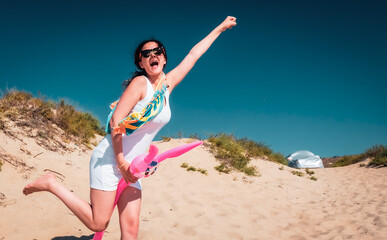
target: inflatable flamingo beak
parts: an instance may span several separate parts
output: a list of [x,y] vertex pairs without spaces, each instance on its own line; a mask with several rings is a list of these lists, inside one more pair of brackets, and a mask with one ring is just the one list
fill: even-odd
[[160,162],[168,158],[174,158],[179,156],[185,153],[202,144],[204,142],[200,141],[196,141],[198,142],[195,142],[183,145],[169,150],[161,154],[156,157],[155,161]]
[[149,150],[149,154],[144,158],[144,162],[148,164],[152,162],[156,156],[158,152],[158,148],[155,145],[151,144]]

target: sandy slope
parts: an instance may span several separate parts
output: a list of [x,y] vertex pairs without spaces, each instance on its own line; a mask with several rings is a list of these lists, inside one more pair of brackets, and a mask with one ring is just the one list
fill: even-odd
[[[246,177],[241,173],[220,174],[213,169],[217,162],[204,146],[200,147],[178,158],[165,161],[154,176],[143,180],[143,202],[141,214],[139,239],[373,239],[387,239],[387,168],[378,169],[359,167],[358,164],[342,168],[313,170],[317,181],[293,175],[290,168],[284,167],[282,171],[279,164],[257,159],[253,164],[259,167],[262,177]],[[33,139],[22,138],[23,142],[11,139],[0,132],[0,153],[10,155],[15,160],[24,161],[27,166],[13,166],[5,161],[0,174],[0,240],[25,239],[85,239],[92,234],[59,200],[47,193],[38,193],[25,197],[22,193],[22,188],[29,182],[44,174],[46,169],[60,173],[64,185],[78,194],[82,198],[89,199],[88,163],[91,151],[82,152],[78,150],[71,153],[60,154],[48,151],[37,145]],[[119,239],[119,228],[116,210],[104,239]],[[187,142],[187,139],[156,143],[161,152]],[[189,172],[180,166],[184,162],[207,170],[208,176],[197,172]]]

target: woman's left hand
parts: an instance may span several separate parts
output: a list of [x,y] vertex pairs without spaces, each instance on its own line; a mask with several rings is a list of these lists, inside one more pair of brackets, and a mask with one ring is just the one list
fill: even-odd
[[236,26],[237,22],[236,24],[236,18],[231,16],[228,16],[220,25],[221,31],[226,31],[224,30],[230,29],[235,26]]
[[125,165],[121,168],[120,169],[121,174],[124,179],[126,183],[134,183],[139,179],[134,176],[133,175],[130,171],[130,164],[127,164]]

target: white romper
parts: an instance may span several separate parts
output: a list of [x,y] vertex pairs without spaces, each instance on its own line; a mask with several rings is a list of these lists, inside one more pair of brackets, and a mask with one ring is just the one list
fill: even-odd
[[[93,151],[90,162],[90,187],[94,189],[109,191],[116,191],[119,180],[123,177],[117,168],[117,165],[112,144],[111,135],[107,134]],[[139,155],[146,152],[157,133],[168,123],[171,117],[171,113],[169,103],[169,93],[168,89],[165,93],[165,105],[160,113],[155,118],[138,129],[130,135],[123,134],[122,142],[123,146],[123,153],[126,161],[131,163],[134,158]],[[153,88],[149,80],[144,76],[147,80],[147,93],[143,100],[139,101],[132,110],[132,112],[140,112],[151,100],[154,94]],[[130,186],[137,188],[141,190],[141,181],[140,179],[135,183],[131,183]]]

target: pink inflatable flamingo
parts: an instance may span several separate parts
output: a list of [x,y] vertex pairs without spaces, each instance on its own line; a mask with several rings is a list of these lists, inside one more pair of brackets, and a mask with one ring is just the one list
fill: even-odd
[[[143,178],[148,177],[154,173],[157,169],[157,164],[168,158],[174,158],[179,156],[202,144],[202,141],[192,143],[183,145],[169,150],[157,156],[158,148],[154,145],[150,145],[149,154],[146,153],[138,155],[132,162],[130,165],[129,170],[135,177],[139,178]],[[114,207],[115,207],[119,199],[122,192],[129,184],[126,183],[124,179],[121,179],[117,186],[116,199],[115,197]],[[101,231],[103,232],[98,232],[94,234],[93,240],[101,240],[105,231]]]

